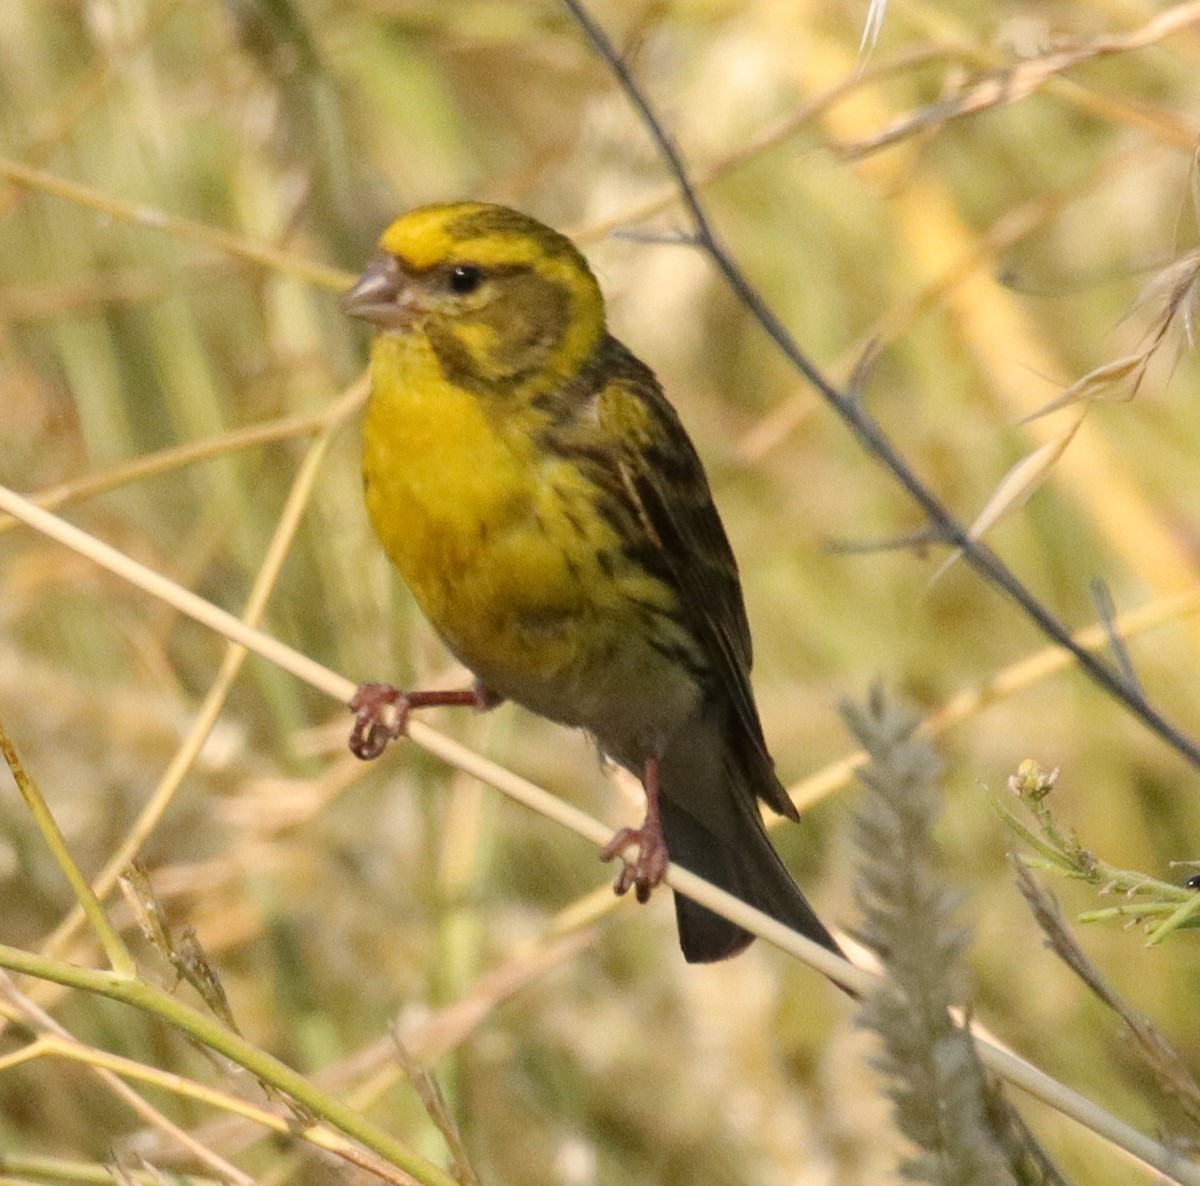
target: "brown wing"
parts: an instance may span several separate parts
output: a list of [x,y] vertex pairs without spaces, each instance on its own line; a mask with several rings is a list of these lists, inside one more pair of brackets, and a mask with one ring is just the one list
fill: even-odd
[[642,524],[656,574],[677,591],[681,619],[709,661],[708,695],[732,709],[731,740],[758,795],[777,811],[795,818],[796,810],[775,778],[749,680],[752,657],[752,644],[735,558],[713,501],[701,460],[653,374],[620,344],[612,340],[605,368],[606,382],[593,398],[606,439],[615,443],[622,488]]

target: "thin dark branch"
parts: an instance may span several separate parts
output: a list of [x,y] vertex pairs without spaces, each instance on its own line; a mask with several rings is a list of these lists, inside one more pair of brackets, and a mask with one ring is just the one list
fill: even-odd
[[696,244],[705,252],[742,303],[795,368],[810,383],[850,429],[869,454],[879,461],[928,517],[934,536],[962,552],[962,558],[988,582],[1010,598],[1051,641],[1070,652],[1088,676],[1194,766],[1200,770],[1200,744],[1168,721],[1122,673],[1075,642],[1068,629],[1034,596],[993,551],[974,539],[909,466],[859,400],[835,387],[801,348],[714,233],[681,154],[620,54],[580,0],[561,1],[613,74],[651,136],[679,190],[680,199],[694,222]]

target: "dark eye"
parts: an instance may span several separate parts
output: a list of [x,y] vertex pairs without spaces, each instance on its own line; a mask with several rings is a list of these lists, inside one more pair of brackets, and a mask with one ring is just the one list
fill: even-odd
[[449,278],[450,289],[459,296],[469,294],[478,289],[483,279],[483,272],[481,268],[472,264],[460,264],[452,267]]

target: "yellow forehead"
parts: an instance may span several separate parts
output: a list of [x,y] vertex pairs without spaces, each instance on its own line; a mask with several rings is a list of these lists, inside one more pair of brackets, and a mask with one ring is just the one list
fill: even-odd
[[402,259],[414,269],[421,270],[453,260],[483,264],[513,264],[532,263],[546,256],[547,240],[564,241],[553,231],[532,219],[505,208],[477,202],[461,202],[419,207],[401,216],[383,234],[379,243],[381,249]]
[[379,245],[383,250],[400,257],[418,269],[425,268],[447,260],[459,241],[447,231],[447,225],[459,215],[471,212],[471,207],[465,204],[450,206],[428,206],[415,209],[398,218],[382,235]]

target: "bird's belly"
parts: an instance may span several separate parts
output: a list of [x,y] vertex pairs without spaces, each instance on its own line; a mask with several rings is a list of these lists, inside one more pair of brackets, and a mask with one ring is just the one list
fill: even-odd
[[[616,619],[597,628],[598,644],[592,647],[585,663],[573,671],[568,695],[557,698],[558,708],[538,709],[552,718],[586,729],[607,754],[640,776],[647,756],[662,754],[671,742],[700,712],[702,689],[685,666],[656,648],[630,619]],[[564,715],[561,705],[570,703],[571,717]]]
[[490,528],[466,535],[443,523],[412,519],[402,542],[388,550],[419,605],[454,654],[495,693],[552,720],[587,730],[611,756],[635,768],[691,715],[699,701],[699,687],[676,657],[657,648],[650,639],[662,625],[646,615],[623,583],[600,569],[594,553],[563,546],[549,537],[536,517],[491,523]]

